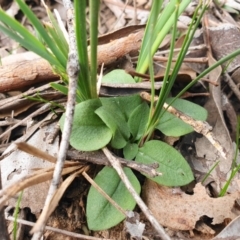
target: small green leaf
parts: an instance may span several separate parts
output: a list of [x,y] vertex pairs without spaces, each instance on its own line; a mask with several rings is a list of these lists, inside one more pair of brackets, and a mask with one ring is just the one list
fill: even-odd
[[[112,137],[112,132],[99,117],[95,112],[97,108],[101,107],[101,103],[99,99],[91,99],[93,100],[88,100],[80,103],[76,105],[75,110],[73,121],[72,132],[70,138],[70,142],[71,146],[78,150],[83,151],[92,151],[100,149],[105,146],[109,143]],[[60,125],[62,132],[63,130],[64,122],[65,118],[65,114],[63,114],[60,120]]]
[[[168,136],[172,136],[176,137],[184,135],[194,131],[194,129],[188,124],[184,122],[183,121],[172,114],[166,111],[161,118],[159,123],[156,127],[156,128]],[[198,105],[188,101],[181,99],[176,99],[176,101],[171,105],[175,108],[179,110],[185,114],[197,120],[202,120],[202,121],[206,120],[207,116],[207,111],[202,107]],[[166,102],[169,103],[171,102],[173,98],[168,98]]]
[[128,143],[123,149],[123,154],[125,159],[130,160],[134,159],[136,156],[138,152],[138,145],[135,143]]
[[128,120],[131,114],[136,107],[142,103],[142,100],[138,93],[135,95],[120,97],[104,98],[100,98],[101,101],[103,106],[106,106],[109,110],[111,109],[113,113],[117,111],[119,115],[121,112],[126,121]]
[[[95,188],[91,187],[87,199],[87,205],[86,212],[88,225],[89,229],[94,230],[101,230],[108,229],[116,225],[126,217],[120,212],[99,193]],[[118,204],[125,210],[132,210],[135,206],[136,202],[128,191],[116,172],[113,168],[108,167],[104,167],[98,174],[94,180],[99,186],[102,189]],[[133,173],[130,168],[124,168],[124,171],[130,181],[137,192],[140,193],[140,185],[137,179]]]
[[109,98],[100,98],[100,100],[103,106],[109,111],[113,113],[117,112],[119,116],[120,116],[124,119],[126,120],[126,117],[119,103],[119,98],[117,97],[111,97]]
[[125,72],[126,71],[121,69],[118,69],[114,70],[110,72],[104,76],[103,75],[102,82],[105,83],[114,83],[118,84],[123,83],[135,83],[135,82],[131,75]]
[[134,141],[140,139],[144,133],[148,119],[149,115],[149,107],[147,103],[145,102],[144,102],[136,108],[135,109],[130,116],[129,120],[128,121],[128,125],[130,129],[130,131],[133,137]]
[[138,94],[135,95],[122,97],[118,97],[118,100],[120,108],[121,108],[125,115],[127,120],[128,120],[134,109],[143,102],[142,98]]
[[95,112],[109,128],[112,131],[113,137],[111,141],[111,145],[113,148],[120,149],[124,147],[127,143],[127,141],[130,136],[130,132],[127,124],[124,118],[122,117],[121,112],[120,110],[114,112],[114,116],[112,113],[111,108],[110,110],[105,106],[101,106],[103,107],[98,108]]
[[158,176],[154,178],[149,178],[158,183],[162,185],[169,186],[182,186],[187,184],[193,180],[193,175],[191,169],[186,161],[183,157],[177,150],[165,143],[157,140],[151,140],[153,141],[146,142],[142,148],[139,148],[139,151],[136,157],[136,161],[146,164],[159,163],[159,168],[158,166],[157,171],[162,173],[162,176]]

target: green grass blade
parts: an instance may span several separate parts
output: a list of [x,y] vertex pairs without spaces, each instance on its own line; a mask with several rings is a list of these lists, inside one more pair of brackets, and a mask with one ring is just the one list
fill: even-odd
[[[166,35],[169,31],[174,23],[174,19],[175,17],[174,12],[175,6],[177,2],[176,0],[172,0],[168,5],[163,11],[163,13],[159,16],[157,24],[155,28],[155,33],[153,36],[155,40],[153,44],[151,52],[152,57],[163,40]],[[144,45],[141,49],[142,52],[140,57],[138,63],[136,71],[144,74],[148,67],[148,61],[147,57],[148,53],[148,48]],[[191,1],[189,0],[182,0],[181,3],[179,7],[178,16],[183,12]]]
[[22,190],[20,194],[21,195],[19,195],[15,209],[13,214],[14,218],[13,233],[13,239],[16,240],[17,240],[17,221],[19,214],[20,206],[22,198],[23,192]]
[[88,88],[89,78],[90,78],[89,73],[89,64],[88,59],[87,44],[86,23],[86,16],[85,12],[86,8],[86,0],[78,1],[74,0],[75,20],[75,25],[76,39],[78,52],[80,68],[79,78],[78,83],[79,89],[83,97],[83,101],[91,98],[91,94]]
[[240,55],[240,49],[237,50],[226,56],[221,59],[205,70],[201,73],[192,81],[182,90],[177,94],[176,98],[178,98],[182,96],[185,92],[195,84],[202,78],[212,71],[217,67],[227,62],[233,58],[238,57],[236,56]]
[[46,5],[46,10],[49,18],[51,22],[53,31],[50,34],[51,36],[58,45],[58,47],[66,58],[68,57],[68,55],[69,47],[66,39],[59,25],[54,16],[47,6]]
[[34,52],[48,61],[49,61],[50,64],[58,66],[60,64],[59,63],[55,57],[49,52],[46,49],[40,41],[36,38],[15,20],[10,17],[4,12],[0,9],[0,21],[5,24],[7,24],[10,28],[7,27],[2,24],[0,24],[0,30],[10,37],[11,38],[20,43],[21,45],[29,50]]
[[97,55],[98,35],[98,13],[99,9],[100,1],[96,0],[90,0],[89,5],[90,3],[90,64],[90,70],[91,68],[90,75],[91,75],[90,78],[89,84],[90,84],[89,88],[91,91],[91,98],[97,98],[97,89],[96,85],[97,85],[96,81],[97,77]]
[[[203,4],[199,4],[195,11],[191,24],[190,24],[188,32],[184,40],[182,49],[181,50],[178,57],[178,61],[176,63],[172,73],[171,78],[175,80],[176,78],[182,63],[190,45],[193,38],[195,32],[198,27],[204,13],[207,9],[208,5],[204,4],[204,6],[201,5]],[[207,74],[208,73],[203,74],[209,69],[207,69],[201,73],[198,77],[187,85],[173,100],[170,104],[171,105],[174,101],[177,97],[178,98],[192,86],[201,78]],[[202,6],[202,9],[199,15],[199,11]],[[219,66],[217,63],[213,65]],[[209,67],[212,69],[215,69],[211,67]]]
[[155,124],[155,123],[159,117],[160,114],[167,97],[168,97],[169,94],[175,81],[175,79],[170,77],[170,73],[172,64],[172,60],[174,53],[175,42],[177,30],[177,24],[179,13],[179,4],[176,5],[174,24],[172,33],[172,37],[170,49],[166,70],[164,76],[163,82],[163,86],[161,89],[153,118],[152,123]]
[[58,45],[59,51],[61,51],[63,55],[67,58],[69,49],[68,48],[68,44],[66,45],[60,38],[54,27],[50,26],[47,26],[46,24],[45,28],[47,32],[51,37],[56,44]]
[[[178,6],[178,0],[173,0],[174,4],[174,7],[171,6],[171,11],[172,13],[170,17],[168,16],[170,15],[164,12],[163,13],[160,17],[158,21],[156,30],[157,36],[155,41],[152,47],[152,55],[155,53],[159,46],[162,41],[171,28],[174,24],[175,18],[175,9],[177,4]],[[189,4],[192,1],[190,0],[184,0],[182,1],[181,2],[179,6],[178,14],[178,18],[179,17]],[[169,2],[172,3],[172,2],[173,1]]]
[[[155,124],[159,121],[162,115],[166,110],[162,111],[162,107],[171,90],[184,58],[187,52],[195,32],[205,11],[207,7],[207,5],[202,6],[202,4],[199,4],[194,14],[193,19],[190,25],[183,44],[182,48],[178,57],[178,61],[176,63],[170,76],[169,75],[170,73],[171,61],[173,54],[173,46],[175,37],[172,38],[170,53],[166,70],[164,77],[163,83],[163,87],[161,89],[158,102],[157,102],[154,114],[148,126],[147,131],[145,135],[150,136],[154,129]],[[172,34],[176,34],[177,28],[176,30],[177,19],[179,14],[178,13],[179,7],[175,12],[175,29]],[[199,16],[199,11],[202,7],[202,11],[201,9],[200,14]],[[170,105],[172,104],[174,100],[170,103]]]
[[20,8],[27,17],[28,19],[44,40],[47,45],[52,52],[56,57],[63,67],[66,68],[67,60],[66,56],[63,55],[61,51],[60,52],[56,44],[47,33],[41,23],[28,6],[21,0],[16,0]]
[[[153,42],[154,37],[153,34],[154,33],[153,29],[155,26],[156,21],[153,19],[158,17],[154,16],[157,15],[160,13],[160,9],[161,11],[163,1],[161,0],[154,0],[153,3],[147,24],[145,29],[144,36],[143,40],[142,41],[140,53],[138,58],[138,62],[136,71],[139,71],[139,68],[141,68],[144,57],[145,58],[149,56],[149,49],[151,49],[151,46]],[[136,77],[134,81],[139,82],[141,79],[138,77]],[[153,24],[154,21],[154,26]]]
[[193,38],[196,31],[205,12],[207,8],[206,4],[200,12],[200,16],[198,11],[202,6],[203,5],[199,5],[196,9],[190,25],[189,28],[188,32],[184,40],[183,45],[179,54],[178,59],[173,70],[172,75],[171,73],[171,78],[175,79],[177,76],[183,61],[186,55]]
[[[196,9],[187,33],[182,46],[181,50],[179,54],[178,59],[175,65],[168,82],[169,82],[167,88],[161,89],[160,95],[158,99],[163,98],[164,101],[162,103],[158,101],[157,106],[155,107],[160,111],[156,111],[156,114],[158,114],[158,118],[159,120],[166,110],[165,110],[161,112],[159,109],[162,109],[162,107],[171,90],[179,71],[185,56],[192,41],[195,32],[198,27],[204,13],[207,8],[207,5],[202,6],[200,3]],[[175,99],[169,104],[171,105],[174,101],[177,98],[173,98]],[[199,13],[200,10],[200,15]]]
[[161,9],[162,5],[162,1],[154,1],[152,6],[150,15],[149,20],[147,24],[144,36],[144,41],[149,43],[151,44],[147,44],[148,48],[148,52],[149,70],[151,85],[151,100],[150,111],[147,125],[147,127],[150,122],[155,110],[154,104],[155,105],[154,99],[155,95],[155,89],[154,84],[155,82],[154,77],[153,60],[151,54],[151,49],[152,43],[154,40],[154,38],[152,37],[154,33],[154,28],[156,24],[160,9]]
[[238,154],[239,154],[239,142],[240,126],[240,116],[238,116],[237,128],[236,135],[236,147],[233,161],[232,166],[231,173],[229,178],[221,190],[219,194],[220,197],[223,197],[227,192],[227,190],[232,181],[236,174],[240,169],[240,164],[239,164],[236,166]]
[[[198,12],[202,6],[200,3],[196,9],[187,33],[182,46],[181,50],[179,54],[178,59],[169,78],[169,83],[167,88],[162,89],[160,90],[164,90],[160,92],[159,100],[161,98],[165,99],[164,100],[164,103],[171,90],[179,71],[185,56],[191,43],[195,32],[198,27],[204,13],[206,9],[206,5],[202,10],[200,13],[200,15],[198,17],[199,12]],[[166,110],[165,110],[162,113],[163,115]],[[164,105],[161,105],[161,109],[162,107]],[[158,103],[157,106],[158,108]]]
[[[174,24],[172,34],[172,38],[170,47],[170,51],[166,68],[165,75],[164,73],[163,85],[160,92],[158,101],[153,113],[150,117],[146,131],[147,131],[147,139],[149,138],[151,134],[154,129],[156,122],[158,122],[159,116],[162,110],[163,105],[165,102],[167,95],[165,95],[166,90],[167,91],[170,91],[172,86],[171,87],[169,76],[171,68],[174,51],[175,42],[177,30],[177,23],[179,7],[179,3],[177,6],[176,4],[175,15]],[[154,96],[152,92],[150,94]],[[152,67],[149,67],[149,71],[151,68]]]

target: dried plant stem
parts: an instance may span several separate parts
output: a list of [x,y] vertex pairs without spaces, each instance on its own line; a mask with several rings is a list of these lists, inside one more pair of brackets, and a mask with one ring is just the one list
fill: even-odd
[[8,133],[14,129],[18,126],[23,125],[23,123],[25,123],[30,119],[38,115],[47,111],[51,107],[51,103],[46,103],[48,104],[45,104],[40,108],[34,112],[29,115],[25,118],[20,121],[19,120],[16,124],[9,128],[0,135],[0,139]]
[[128,190],[131,194],[137,203],[154,228],[158,233],[163,240],[170,240],[170,238],[165,232],[163,228],[154,217],[151,212],[147,207],[143,201],[137,193],[131,184],[129,180],[125,174],[118,159],[112,155],[110,151],[106,148],[104,148],[102,149],[104,153],[113,167],[117,172],[119,176],[125,185]]
[[[68,150],[67,154],[67,158],[71,160],[82,162],[83,161],[89,162],[95,164],[108,166],[112,166],[111,165],[105,155],[99,152],[100,151],[90,152],[82,152],[75,150],[70,149],[72,150]],[[160,165],[156,163],[148,164],[137,163],[136,161],[126,160],[122,158],[118,157],[117,158],[122,165],[133,169],[147,175],[151,177],[162,176],[162,173],[156,170],[159,166]]]
[[232,91],[238,99],[240,102],[240,92],[238,87],[229,75],[230,74],[226,73],[224,74],[224,78],[223,78],[226,83],[228,84]]
[[82,173],[82,174],[91,185],[104,197],[119,211],[124,215],[125,215],[126,218],[127,216],[127,215],[124,209],[115,202],[103,189],[99,187],[89,175],[85,172]]
[[[68,99],[66,107],[66,113],[64,127],[59,152],[56,163],[52,181],[49,190],[42,213],[48,211],[50,203],[59,185],[61,178],[61,174],[64,164],[66,157],[67,150],[69,146],[69,140],[71,132],[75,103],[76,96],[77,82],[79,71],[79,65],[76,47],[74,26],[73,25],[73,8],[72,4],[70,0],[63,0],[64,6],[67,12],[67,19],[69,34],[69,53],[68,58],[67,71],[69,79],[69,86]],[[36,240],[40,239],[41,236],[46,224],[47,219],[43,219],[36,229],[32,239]]]
[[[203,121],[196,120],[180,111],[175,108],[171,106],[166,103],[165,102],[163,108],[177,117],[186,123],[193,127],[194,130],[199,133],[205,136],[210,142],[219,152],[224,159],[226,159],[226,151],[213,134],[212,132],[212,128],[207,122]],[[146,92],[143,92],[140,94],[142,98],[148,101],[150,101],[150,94]],[[155,97],[154,100],[157,101],[159,97]]]
[[[105,239],[88,236],[81,234],[75,233],[68,231],[52,227],[46,226],[45,229],[51,231],[62,234],[68,236],[80,239],[89,240],[111,240],[109,239]],[[9,221],[16,221],[18,223],[23,224],[29,226],[34,226],[34,223],[32,222],[21,219],[15,219],[15,218],[10,216],[6,216],[5,219]]]

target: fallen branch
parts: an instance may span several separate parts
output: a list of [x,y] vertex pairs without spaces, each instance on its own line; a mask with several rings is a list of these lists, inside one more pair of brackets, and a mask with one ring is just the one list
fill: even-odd
[[[167,110],[167,111],[180,119],[191,126],[192,126],[195,131],[205,136],[210,142],[218,151],[225,160],[226,158],[226,151],[213,134],[212,132],[212,128],[207,122],[203,121],[196,120],[180,111],[175,108],[171,106],[166,103],[165,102],[163,108]],[[140,95],[142,98],[148,101],[150,101],[151,97],[149,93],[145,92],[142,92]],[[159,97],[155,97],[154,100],[157,101]]]
[[[93,237],[77,233],[75,233],[68,231],[52,227],[48,226],[46,226],[45,229],[50,231],[58,233],[75,238],[87,240],[111,240],[106,238],[102,239],[102,238]],[[20,224],[23,224],[29,226],[34,226],[35,223],[21,219],[17,219],[11,216],[6,216],[5,219],[9,221],[15,221]]]
[[119,176],[125,185],[128,190],[131,194],[140,208],[154,228],[158,233],[163,240],[170,240],[170,238],[165,232],[162,226],[160,225],[151,212],[147,207],[143,201],[137,193],[131,184],[129,180],[125,174],[117,158],[113,156],[109,150],[106,147],[102,149],[104,153],[108,159],[112,166],[117,172]]
[[[59,80],[59,76],[53,73],[52,68],[46,60],[39,57],[34,56],[29,60],[25,59],[22,53],[21,56],[24,60],[19,62],[19,61],[12,63],[3,58],[2,61],[4,66],[0,66],[0,92],[5,92],[15,90],[19,90],[30,86],[34,86],[36,83],[47,82],[51,82],[57,80]],[[98,66],[100,66],[104,63],[105,66],[110,64],[120,59],[128,54],[139,50],[144,31],[143,29],[134,32],[129,35],[102,45],[98,45]],[[10,57],[14,62],[18,57],[18,55],[14,55],[15,58]],[[25,54],[27,55],[30,53],[26,52]]]
[[[99,151],[89,152],[82,152],[75,150],[68,150],[67,155],[67,159],[68,159],[81,162],[84,161],[100,165],[111,166],[107,158],[103,153]],[[159,167],[157,163],[149,164],[144,164],[136,162],[137,161],[126,160],[122,158],[118,157],[116,157],[122,165],[130,168],[140,172],[144,174],[146,174],[151,177],[161,176],[163,174],[155,170]]]
[[74,113],[76,96],[77,85],[79,70],[79,64],[77,52],[77,48],[75,38],[75,32],[73,24],[74,20],[73,11],[73,6],[71,0],[64,0],[63,3],[65,8],[67,12],[67,21],[69,33],[69,50],[67,68],[67,72],[69,79],[69,85],[68,98],[66,106],[65,120],[64,125],[61,144],[60,143],[59,152],[57,158],[57,160],[53,174],[53,176],[45,202],[44,207],[40,216],[37,223],[32,230],[34,233],[32,240],[39,240],[45,227],[48,219],[48,215],[47,213],[52,211],[56,208],[52,209],[50,205],[57,190],[59,186],[61,178],[61,175],[66,157],[67,150],[69,146],[69,142],[72,126],[73,117]]

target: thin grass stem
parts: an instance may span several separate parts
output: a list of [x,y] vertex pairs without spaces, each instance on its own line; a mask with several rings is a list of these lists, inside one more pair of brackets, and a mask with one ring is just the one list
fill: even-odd
[[97,0],[90,0],[89,5],[90,3],[90,62],[91,62],[90,66],[91,72],[90,70],[90,75],[89,88],[91,91],[91,98],[97,98],[97,87],[96,83],[97,75],[97,55],[98,35],[98,16],[99,6],[100,2]]

